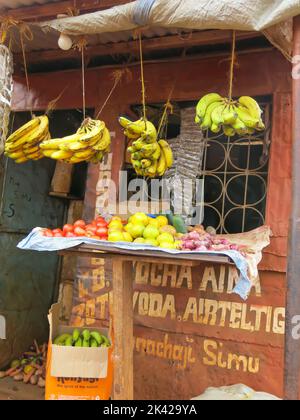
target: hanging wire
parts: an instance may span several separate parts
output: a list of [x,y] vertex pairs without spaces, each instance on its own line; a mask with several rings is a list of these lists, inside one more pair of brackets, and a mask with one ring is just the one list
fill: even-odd
[[85,37],[83,35],[74,45],[74,49],[78,49],[81,54],[81,60],[82,80],[82,103],[83,121],[85,121],[86,117],[86,93],[85,72],[85,50],[87,46],[87,41]]
[[124,70],[117,70],[112,74],[113,78],[114,81],[113,86],[107,97],[99,111],[96,117],[96,119],[98,119],[103,111],[105,107],[109,101],[115,90],[121,81],[121,80],[126,72],[130,70],[127,69],[122,69]]

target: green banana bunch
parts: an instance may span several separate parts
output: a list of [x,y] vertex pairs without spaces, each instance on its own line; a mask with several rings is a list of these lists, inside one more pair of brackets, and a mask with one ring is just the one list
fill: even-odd
[[111,343],[109,339],[105,336],[96,331],[90,331],[86,329],[81,332],[77,329],[74,329],[73,333],[71,334],[66,333],[62,334],[55,338],[52,344],[59,346],[70,346],[83,348],[110,347]]
[[263,131],[265,126],[262,120],[262,110],[256,101],[252,98],[248,96],[241,96],[237,101],[222,97],[216,93],[211,93],[201,98],[197,105],[196,110],[195,122],[200,125],[201,130],[210,130],[214,133],[220,133],[221,129],[225,135],[229,137],[236,135],[244,136],[253,134],[256,131]]

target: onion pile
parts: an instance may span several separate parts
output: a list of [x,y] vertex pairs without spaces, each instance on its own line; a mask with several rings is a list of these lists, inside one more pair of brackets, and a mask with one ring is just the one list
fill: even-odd
[[192,231],[181,238],[182,242],[181,247],[182,250],[189,251],[226,251],[233,250],[241,252],[243,247],[236,244],[231,243],[228,239],[213,235],[204,231],[201,233],[196,231]]

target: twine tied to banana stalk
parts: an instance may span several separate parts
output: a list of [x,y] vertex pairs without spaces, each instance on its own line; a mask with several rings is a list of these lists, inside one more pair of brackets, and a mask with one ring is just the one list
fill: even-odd
[[173,115],[174,111],[174,107],[170,101],[173,92],[173,88],[172,90],[167,101],[164,106],[164,110],[159,124],[158,133],[158,139],[166,139],[167,137],[168,119],[169,115]]
[[132,74],[128,67],[126,67],[126,68],[114,71],[112,74],[113,85],[107,97],[99,111],[96,116],[96,119],[100,119],[99,118],[114,92],[116,88],[124,77],[126,77],[127,81],[133,80],[132,79]]

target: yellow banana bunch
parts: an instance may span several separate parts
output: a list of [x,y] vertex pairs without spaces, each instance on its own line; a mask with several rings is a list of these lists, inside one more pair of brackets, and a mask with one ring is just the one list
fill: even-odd
[[40,146],[44,156],[50,158],[72,164],[80,163],[85,161],[97,164],[103,160],[105,154],[110,151],[111,139],[109,130],[106,127],[104,122],[99,120],[95,120],[88,118],[83,123],[76,133],[62,138],[43,141]]
[[119,122],[121,126],[125,129],[124,134],[130,139],[136,140],[141,139],[147,143],[155,143],[157,140],[157,131],[154,125],[149,121],[142,118],[134,122],[130,121],[127,117],[119,117]]
[[44,157],[40,147],[41,142],[50,138],[49,125],[48,117],[45,114],[44,116],[36,117],[24,125],[12,134],[7,140],[5,146],[5,155],[13,159],[17,163],[23,163],[32,160],[38,160]]
[[218,133],[222,130],[225,135],[231,137],[235,135],[240,135],[240,136],[252,134],[256,131],[263,131],[265,126],[262,120],[262,110],[256,101],[252,98],[248,96],[241,96],[237,101],[225,98],[216,93],[211,93],[201,98],[197,105],[196,112],[195,122],[200,125],[202,130],[210,130],[214,133]]

